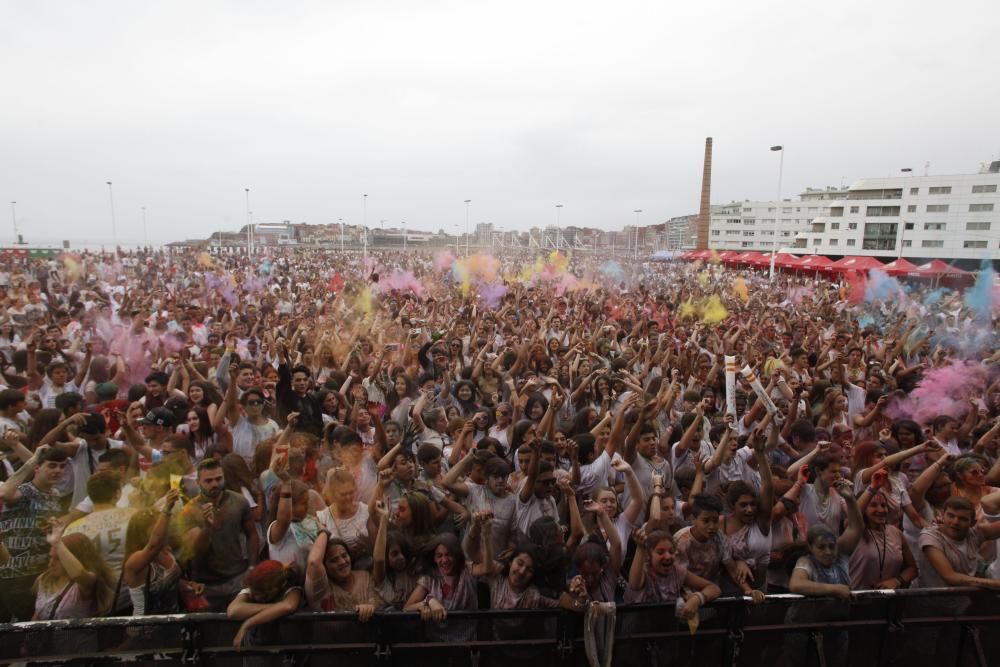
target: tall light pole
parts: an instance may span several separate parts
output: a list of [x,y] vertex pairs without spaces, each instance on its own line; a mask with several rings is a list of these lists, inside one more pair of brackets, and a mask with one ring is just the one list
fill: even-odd
[[115,213],[112,182],[107,180],[106,184],[108,187],[109,195],[110,211],[112,228],[113,240],[115,247],[115,251],[117,254],[118,243],[116,227]]
[[635,229],[633,235],[633,246],[634,258],[638,259],[639,224],[640,226],[640,216],[643,211],[642,209],[637,209],[633,211],[636,215]]
[[343,218],[339,218],[338,220],[340,224],[340,228],[341,252],[344,253],[344,222]]
[[557,250],[560,249],[561,243],[561,210],[564,206],[561,204],[555,204],[556,214],[556,228],[557,232],[556,243]]
[[11,210],[12,222],[14,233],[14,243],[17,244],[19,243],[20,239],[17,226],[16,215],[16,201],[10,201]]
[[779,160],[779,166],[777,186],[777,202],[771,253],[770,259],[769,280],[773,282],[774,276],[777,245],[779,236],[779,223],[781,214],[783,210],[783,206],[781,197],[784,153],[783,145],[770,146],[770,151],[780,153]]
[[407,231],[406,222],[402,220],[401,224],[403,229],[403,249],[405,254],[407,247]]
[[364,258],[367,258],[367,232],[368,234],[367,225],[367,194],[363,194],[363,254]]
[[466,243],[466,255],[468,258],[469,252],[469,223],[470,207],[471,199],[467,199],[463,201],[466,205],[465,229]]
[[146,218],[146,206],[141,206],[142,218],[143,229],[144,243],[144,247],[148,247],[147,223]]
[[249,203],[249,196],[250,188],[244,188],[245,194],[245,206],[247,225],[247,254],[249,257],[252,253],[252,228]]

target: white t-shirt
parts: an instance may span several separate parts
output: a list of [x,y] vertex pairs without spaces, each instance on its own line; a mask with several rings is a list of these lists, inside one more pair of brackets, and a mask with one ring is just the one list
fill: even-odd
[[48,377],[45,377],[42,384],[37,391],[43,408],[55,408],[55,400],[57,396],[67,392],[78,392],[80,388],[71,380],[67,381],[62,387],[57,388]]
[[581,497],[585,495],[595,495],[598,489],[608,486],[610,477],[614,470],[611,466],[611,458],[606,449],[604,451],[590,463],[580,465],[580,483],[576,489],[577,496]]
[[252,467],[255,450],[260,443],[278,434],[280,429],[276,422],[270,419],[259,425],[253,424],[242,414],[232,429],[233,447],[233,452],[241,456]]
[[492,536],[492,543],[495,554],[506,548],[510,530],[514,523],[516,507],[516,500],[513,493],[503,497],[496,496],[485,486],[466,480],[465,484],[469,492],[464,504],[469,511],[474,513],[479,511],[492,510],[494,518],[491,526]]
[[66,529],[65,534],[70,535],[79,533],[84,535],[94,543],[103,558],[116,577],[120,574],[125,555],[125,536],[130,519],[136,510],[129,508],[114,508],[94,512],[74,522]]
[[72,505],[76,506],[84,501],[88,496],[86,487],[89,477],[96,471],[99,457],[106,451],[113,449],[122,449],[123,442],[107,438],[108,450],[91,450],[84,439],[78,438],[79,447],[70,460],[73,479],[73,492]]
[[519,494],[515,494],[515,517],[514,526],[526,535],[532,523],[538,519],[547,516],[554,517],[558,522],[558,509],[555,500],[550,496],[540,500],[533,492],[527,502],[522,501]]

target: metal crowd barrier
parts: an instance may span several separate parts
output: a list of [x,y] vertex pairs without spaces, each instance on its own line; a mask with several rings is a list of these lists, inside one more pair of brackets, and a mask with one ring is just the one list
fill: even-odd
[[[288,666],[337,664],[342,665],[471,665],[586,665],[583,615],[563,610],[484,610],[451,613],[443,625],[422,622],[416,614],[386,611],[362,625],[353,613],[299,613],[258,629],[240,651],[231,646],[238,623],[220,614],[200,614],[45,621],[0,625],[0,664],[140,665],[265,665]],[[677,621],[674,605],[618,605],[616,612],[613,664],[633,666],[783,666],[918,667],[987,667],[1000,664],[1000,594],[964,588],[857,592],[851,601],[772,594],[763,605],[752,605],[746,598],[722,598],[702,609],[698,630],[692,634],[686,621]]]

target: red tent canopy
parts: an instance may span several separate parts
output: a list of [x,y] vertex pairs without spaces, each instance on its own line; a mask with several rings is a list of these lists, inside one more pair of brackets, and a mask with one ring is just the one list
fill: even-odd
[[775,266],[782,268],[793,268],[797,267],[802,258],[788,253],[776,253]]
[[819,271],[829,271],[831,266],[833,266],[833,260],[822,255],[809,255],[799,259],[799,263],[795,265],[796,270]]
[[817,255],[810,255],[800,258],[798,263],[794,268],[798,270],[827,271],[833,266],[834,262],[825,256]]
[[736,257],[740,254],[737,251],[728,250],[718,253],[718,259],[724,263],[728,263],[732,261]]
[[853,271],[866,273],[872,269],[884,269],[884,265],[875,258],[867,256],[846,256],[832,264],[830,268],[831,271],[839,273],[845,273]]
[[966,271],[950,265],[943,261],[938,259],[932,261],[914,268],[916,269],[915,275],[922,277],[952,277],[971,276],[972,272]]
[[735,256],[732,261],[738,264],[751,265],[758,265],[758,262],[765,256],[761,253],[756,251],[748,251]]
[[902,276],[904,277],[916,275],[918,268],[916,265],[904,258],[900,258],[885,265],[884,269],[887,274],[891,276]]

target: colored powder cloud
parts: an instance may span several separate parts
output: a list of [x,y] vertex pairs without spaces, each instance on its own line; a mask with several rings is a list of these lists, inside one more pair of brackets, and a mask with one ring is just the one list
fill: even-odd
[[906,397],[892,399],[886,409],[886,415],[893,419],[909,418],[921,424],[927,424],[940,415],[948,415],[957,419],[963,418],[971,407],[967,399],[969,395],[983,395],[988,385],[988,376],[986,367],[979,362],[966,360],[952,360],[948,364],[927,370],[913,391]]
[[871,269],[864,290],[864,301],[868,302],[877,301],[886,302],[892,300],[906,301],[907,297],[905,292],[897,279],[888,275],[884,270],[878,269]]
[[977,320],[989,320],[1000,303],[1000,296],[996,287],[996,274],[989,262],[984,262],[982,269],[978,272],[974,286],[965,293],[965,303],[973,312]]

